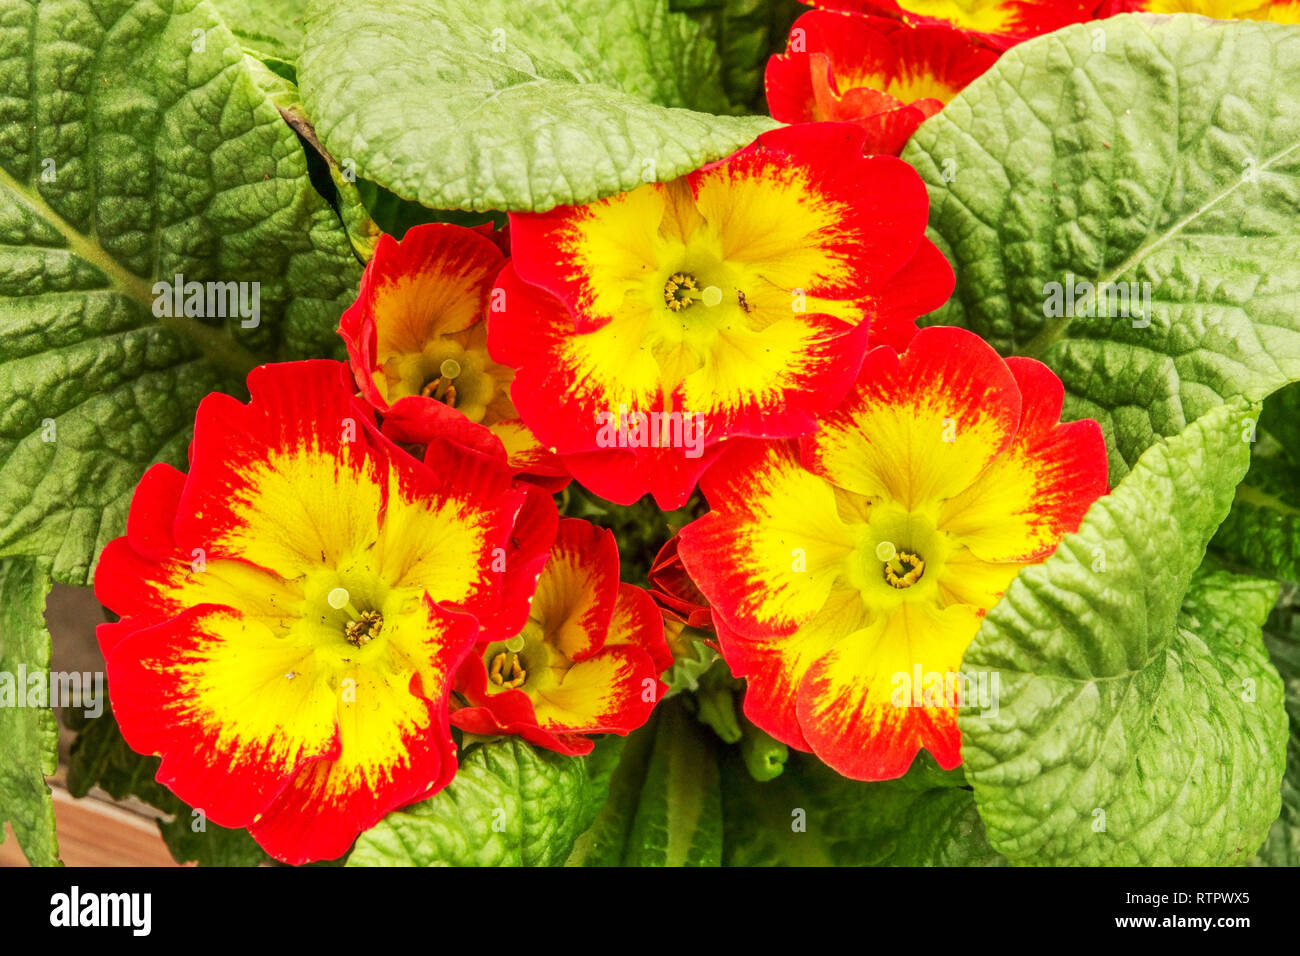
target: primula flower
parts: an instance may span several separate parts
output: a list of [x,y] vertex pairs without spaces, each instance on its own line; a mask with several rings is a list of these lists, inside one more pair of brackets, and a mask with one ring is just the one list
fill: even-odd
[[739,442],[725,452],[701,483],[713,511],[680,531],[682,560],[710,602],[721,648],[735,675],[748,678],[744,711],[756,725],[790,746],[811,751],[845,776],[872,781],[901,776],[922,746],[946,769],[960,763],[960,740],[952,701],[894,695],[916,675],[954,675],[983,617],[1022,567],[1045,559],[1106,489],[1107,461],[1102,432],[1093,420],[1058,424],[1064,395],[1061,383],[1043,364],[1025,358],[1002,359],[978,337],[962,329],[922,329],[902,356],[885,346],[869,353],[855,387],[817,432],[798,443]]
[[524,420],[546,446],[556,449],[573,475],[596,494],[624,505],[650,491],[665,510],[682,506],[724,437],[789,437],[807,433],[847,390],[865,354],[868,330],[885,340],[912,332],[915,318],[945,302],[954,281],[944,257],[923,235],[929,206],[925,188],[912,167],[890,156],[864,157],[861,127],[827,123],[778,128],[732,156],[671,182],[653,183],[591,204],[536,214],[510,214],[514,259],[498,281],[506,309],[489,325],[490,354],[517,370],[512,394]]
[[679,553],[679,538],[675,536],[665,543],[650,566],[648,573],[651,595],[667,619],[701,630],[712,630],[711,614],[707,599],[691,579],[682,562]]
[[1027,39],[1057,30],[1074,23],[1087,21],[1095,16],[1101,0],[896,0],[812,0],[812,5],[832,10],[879,15],[899,19],[910,25],[942,24],[967,31],[995,49],[1003,49]]
[[560,461],[542,447],[520,420],[509,395],[514,371],[492,360],[487,349],[487,316],[490,310],[492,282],[507,260],[498,244],[485,231],[438,223],[413,226],[400,242],[389,235],[382,236],[364,273],[357,301],[344,312],[339,326],[357,384],[365,398],[384,416],[384,433],[400,442],[424,445],[434,434],[486,450],[503,449],[514,469],[556,491],[568,481]]
[[1182,13],[1191,13],[1224,20],[1236,19],[1268,21],[1281,23],[1300,24],[1300,0],[1108,0],[1097,16],[1106,17],[1128,12],[1147,12],[1163,14]]
[[512,734],[540,746],[573,756],[590,752],[594,743],[584,734],[611,733],[625,735],[643,724],[666,689],[658,676],[672,664],[660,615],[646,591],[620,581],[617,544],[612,533],[579,519],[561,519],[549,560],[539,580],[527,623],[517,635],[483,644],[463,664],[455,688],[467,703],[452,713],[453,725],[479,735]]
[[535,486],[515,484],[505,462],[443,442],[438,471],[416,461],[381,435],[368,408],[354,397],[346,368],[337,362],[313,361],[258,367],[249,377],[250,403],[217,393],[206,397],[198,409],[188,476],[162,463],[147,471],[131,503],[126,535],[107,544],[95,575],[96,595],[122,619],[99,627],[114,711],[126,742],[138,752],[162,756],[157,779],[220,826],[246,828],[273,857],[293,863],[337,857],[388,812],[441,790],[456,772],[455,748],[449,732],[448,700],[453,674],[477,641],[516,632],[526,618],[529,599],[557,521],[552,499]]
[[809,11],[794,23],[787,52],[769,58],[764,81],[771,116],[783,122],[855,121],[867,129],[867,152],[898,154],[919,125],[997,61],[998,55],[959,31],[945,26],[908,27],[900,21],[877,17],[852,16],[826,11]]

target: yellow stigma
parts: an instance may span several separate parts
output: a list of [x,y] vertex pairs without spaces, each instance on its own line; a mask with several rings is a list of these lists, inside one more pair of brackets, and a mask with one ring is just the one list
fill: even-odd
[[[910,587],[918,581],[924,573],[925,563],[920,556],[908,551],[898,551],[888,560],[883,563],[883,575],[886,582],[896,589],[905,589]],[[877,548],[878,554],[883,549]]]
[[527,672],[521,665],[518,654],[502,651],[493,658],[489,670],[489,676],[492,682],[498,686],[509,689],[518,688],[527,680]]
[[697,281],[693,275],[683,272],[675,272],[666,282],[664,288],[664,296],[667,307],[674,312],[679,312],[691,306],[700,292]]
[[441,363],[439,369],[439,375],[426,383],[422,388],[420,394],[443,402],[451,407],[455,407],[457,391],[454,381],[462,372],[462,366],[454,359],[448,358]]

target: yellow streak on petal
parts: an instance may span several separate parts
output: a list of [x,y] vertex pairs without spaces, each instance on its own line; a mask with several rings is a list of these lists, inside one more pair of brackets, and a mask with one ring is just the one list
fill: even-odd
[[945,403],[945,396],[916,395],[910,404],[874,402],[857,407],[852,422],[844,418],[825,422],[815,437],[822,465],[833,482],[862,495],[892,499],[911,511],[927,510],[969,486],[1004,447],[1007,436],[999,422],[969,407],[959,413]]
[[491,555],[487,543],[489,517],[469,496],[440,501],[422,498],[418,490],[405,487],[395,470],[388,477],[390,493],[382,528],[374,544],[374,568],[389,585],[420,584],[436,602],[462,602],[488,583]]
[[1016,9],[1014,4],[1003,0],[901,0],[900,5],[904,10],[917,15],[944,19],[963,29],[989,33],[1007,32],[1016,21]]
[[250,463],[245,496],[231,502],[239,522],[220,539],[221,546],[241,555],[246,560],[286,578],[297,578],[322,566],[339,566],[374,545],[378,532],[378,516],[382,509],[382,476],[363,473],[372,466],[356,452],[357,443],[342,443],[337,460],[333,449],[322,446],[339,442],[339,434],[315,436],[316,447],[287,453],[276,451],[263,460]]
[[594,621],[591,616],[597,605],[597,589],[608,582],[590,562],[573,553],[553,551],[539,579],[530,614],[533,620],[541,622],[547,642],[557,648],[569,659],[591,648],[603,635],[607,621]]
[[1291,0],[1149,0],[1145,8],[1152,13],[1193,13],[1217,19],[1244,19],[1296,24],[1300,22],[1300,5]]
[[196,653],[186,661],[178,678],[190,697],[193,710],[217,735],[217,749],[239,751],[256,747],[261,755],[257,761],[290,768],[305,756],[321,754],[334,734],[336,710],[331,667],[316,658],[313,645],[291,635],[278,637],[260,623],[223,612],[201,618],[199,625],[205,634]]
[[534,697],[534,706],[539,725],[545,728],[573,731],[596,725],[604,715],[620,710],[626,703],[621,698],[627,692],[626,684],[631,667],[623,656],[599,654],[592,659],[574,664],[558,685],[538,692]]
[[770,283],[787,292],[800,287],[806,291],[823,281],[843,282],[861,265],[846,259],[848,252],[835,247],[846,239],[839,225],[847,211],[843,204],[820,193],[811,184],[807,170],[794,166],[768,165],[762,178],[722,165],[699,179],[697,205],[710,230],[717,235],[720,255],[724,262],[748,266]]

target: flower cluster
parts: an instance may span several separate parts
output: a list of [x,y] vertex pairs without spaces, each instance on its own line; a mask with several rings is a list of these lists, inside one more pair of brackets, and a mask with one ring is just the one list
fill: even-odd
[[96,576],[97,596],[121,618],[99,628],[118,724],[134,750],[162,756],[158,779],[220,826],[245,827],[270,854],[292,864],[337,857],[390,810],[435,794],[450,782],[458,767],[452,726],[480,734],[513,734],[566,754],[585,753],[592,733],[628,733],[643,723],[665,689],[658,676],[672,664],[660,616],[647,592],[619,581],[619,557],[610,534],[576,519],[559,519],[550,491],[556,474],[509,406],[509,374],[483,350],[482,307],[501,254],[482,234],[456,227],[435,226],[378,248],[356,306],[343,319],[352,367],[323,360],[263,366],[249,375],[249,403],[213,394],[198,409],[188,475],[162,464],[147,472],[132,501],[126,535],[105,547]]
[[[1300,0],[975,0],[824,0],[794,23],[786,50],[766,64],[766,97],[779,128],[691,173],[577,206],[510,212],[507,230],[428,224],[377,241],[354,303],[339,319],[348,361],[313,360],[261,366],[248,375],[248,401],[214,393],[198,407],[187,473],[159,463],[142,477],[122,535],[103,548],[95,593],[119,617],[99,628],[116,718],[130,747],[162,758],[157,779],[220,826],[246,828],[275,858],[293,863],[336,858],[389,811],[436,794],[452,781],[464,746],[505,735],[573,757],[591,752],[594,735],[635,731],[664,697],[677,639],[687,627],[716,646],[744,688],[744,712],[758,728],[857,780],[899,777],[924,748],[946,769],[962,760],[956,708],[969,698],[961,661],[982,620],[1021,570],[1050,556],[1107,488],[1106,442],[1096,421],[1061,422],[1065,389],[1044,364],[1001,356],[971,331],[917,323],[945,302],[955,285],[951,266],[925,234],[930,200],[919,174],[898,157],[909,137],[1017,42],[1071,24],[1130,10],[1195,12],[1300,22]],[[614,533],[563,512],[577,485],[618,507],[649,495],[661,510],[696,509],[648,564],[647,588],[625,580]],[[917,693],[932,674],[957,694]]]

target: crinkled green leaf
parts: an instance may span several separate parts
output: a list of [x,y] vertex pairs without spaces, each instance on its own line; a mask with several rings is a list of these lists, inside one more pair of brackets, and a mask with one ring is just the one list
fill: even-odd
[[347,866],[549,866],[563,863],[578,836],[591,824],[607,795],[609,782],[623,739],[606,735],[588,757],[568,757],[533,747],[514,737],[475,745],[464,756],[454,780],[435,797],[388,814],[377,826],[359,836]]
[[79,733],[73,747],[68,773],[68,790],[75,797],[85,797],[96,785],[118,800],[134,796],[165,814],[157,819],[160,833],[177,862],[195,862],[203,866],[254,866],[271,862],[271,858],[260,848],[246,830],[224,828],[208,821],[156,781],[161,758],[138,754],[128,747],[111,712],[107,711],[95,719],[70,714],[69,722]]
[[1286,705],[1289,721],[1289,739],[1287,747],[1286,769],[1282,784],[1281,813],[1270,829],[1268,837],[1258,854],[1257,863],[1278,866],[1300,867],[1300,615],[1292,602],[1290,607],[1276,609],[1265,632],[1265,643],[1285,685]]
[[906,776],[894,782],[866,783],[845,779],[808,754],[792,754],[783,774],[770,782],[757,782],[748,775],[733,752],[724,766],[725,863],[732,866],[777,865],[803,866],[906,865],[978,866],[999,865],[1005,861],[989,846],[973,797],[959,773],[943,773],[924,755]]
[[[1060,375],[1067,389],[1066,418],[1097,418],[1107,435],[1114,484],[1157,437],[1176,435],[1212,406],[1235,395],[1257,400],[1300,376],[1300,69],[1300,29],[1278,24],[1139,15],[1074,26],[1017,46],[918,131],[903,153],[930,186],[932,232],[958,274],[955,295],[930,321],[967,325],[1004,352],[1040,357]],[[1106,316],[1047,317],[1048,283],[1068,284],[1070,276],[1098,283],[1150,283],[1150,316],[1116,315],[1106,297]]]
[[693,719],[678,698],[661,704],[650,722],[631,736],[609,786],[609,796],[590,829],[579,838],[566,865],[597,866],[717,866],[722,860],[722,813],[720,779],[713,735]]
[[[58,759],[58,725],[48,699],[51,644],[44,617],[46,598],[51,586],[49,577],[34,560],[13,558],[0,561],[0,842],[5,821],[10,821],[21,849],[33,865],[59,865],[53,798],[44,778],[56,772]],[[29,698],[30,679],[44,686],[38,698]]]
[[1216,865],[1249,861],[1277,815],[1287,733],[1281,683],[1263,647],[1260,628],[1277,595],[1276,583],[1219,572],[1195,575],[1212,532],[1227,512],[1235,485],[1247,468],[1249,446],[1240,428],[1246,407],[1236,402],[1214,409],[1179,436],[1153,445],[1114,492],[1092,506],[1078,533],[1065,538],[1051,559],[1023,571],[989,614],[964,659],[965,672],[997,674],[1000,690],[996,715],[965,707],[959,716],[965,769],[993,846],[1016,863],[1104,865]]
[[224,22],[239,40],[245,49],[260,57],[292,62],[302,48],[302,20],[306,7],[306,0],[213,0]]
[[[195,405],[211,389],[241,390],[243,373],[262,360],[339,352],[334,327],[361,274],[338,218],[310,185],[303,150],[212,5],[184,0],[15,0],[0,7],[0,337],[0,555],[31,554],[51,563],[54,580],[85,584],[101,546],[121,532],[131,491],[143,470],[156,460],[183,464]],[[153,284],[179,275],[187,281],[260,282],[260,325],[243,329],[241,319],[155,318]]]
[[652,181],[675,177],[742,147],[775,122],[767,118],[712,115],[730,110],[722,85],[717,53],[710,36],[686,16],[669,12],[667,0],[550,0],[542,4],[511,0],[317,0],[310,6],[298,76],[307,109],[325,146],[339,161],[354,160],[359,175],[431,208],[477,210],[543,210],[561,204],[586,202]]

